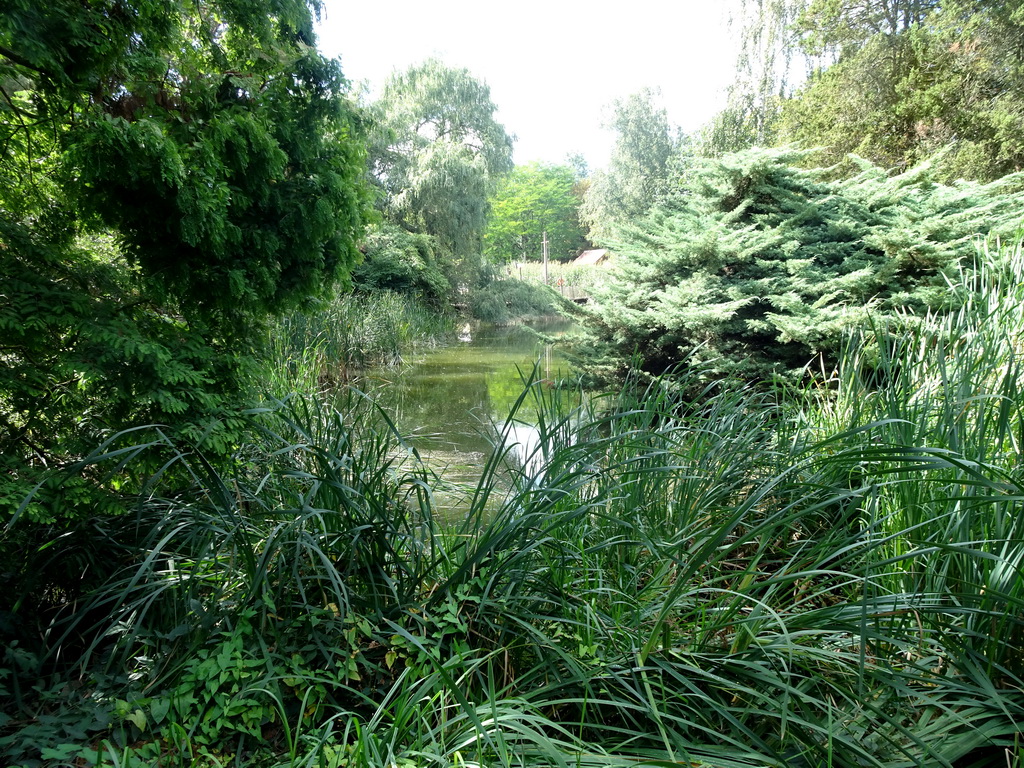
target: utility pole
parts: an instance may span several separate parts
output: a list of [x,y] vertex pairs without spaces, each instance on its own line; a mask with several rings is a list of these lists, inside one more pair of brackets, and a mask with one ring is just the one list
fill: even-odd
[[543,231],[543,274],[544,284],[547,285],[549,281],[548,274],[548,241],[546,231]]

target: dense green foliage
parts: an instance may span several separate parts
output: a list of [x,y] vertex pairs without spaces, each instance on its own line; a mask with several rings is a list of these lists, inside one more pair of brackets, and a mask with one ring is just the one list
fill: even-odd
[[[496,448],[476,486],[465,489],[458,519],[440,520],[433,505],[439,483],[371,402],[351,389],[329,404],[301,397],[249,415],[249,438],[233,467],[216,473],[194,445],[163,433],[124,435],[107,448],[135,446],[189,472],[163,472],[132,502],[133,516],[82,520],[26,559],[37,570],[60,558],[118,560],[102,579],[57,613],[27,613],[36,642],[7,643],[0,683],[6,696],[0,746],[8,764],[134,766],[488,766],[624,766],[649,761],[713,768],[884,768],[1012,765],[1020,759],[1024,625],[1018,438],[1024,425],[1020,361],[1024,264],[1020,253],[1002,253],[963,271],[953,293],[963,299],[953,312],[927,317],[913,333],[896,337],[871,329],[886,375],[866,380],[858,338],[841,355],[835,380],[773,397],[720,389],[695,406],[669,381],[595,401],[538,381],[529,383],[507,422],[495,425]],[[516,418],[537,423],[536,462],[512,459]],[[110,449],[86,470],[120,476],[133,468]]]
[[[481,258],[490,198],[495,200],[492,252],[512,254],[548,215],[566,224],[575,179],[567,167],[526,167],[501,186],[512,148],[483,83],[433,60],[390,79],[365,126],[347,101],[339,67],[313,50],[314,0],[7,0],[0,22],[0,764],[30,768],[225,768],[624,768],[641,764],[703,768],[983,768],[1024,762],[1024,483],[1019,462],[1024,431],[1024,256],[1018,247],[977,253],[978,235],[1016,236],[1024,206],[1024,178],[940,185],[957,174],[992,179],[1019,164],[1019,3],[915,0],[762,0],[757,7],[836,61],[777,115],[769,69],[721,124],[723,141],[743,143],[781,128],[843,157],[851,125],[865,154],[900,167],[957,138],[937,164],[895,176],[867,162],[807,171],[811,151],[758,150],[695,162],[647,91],[615,105],[613,162],[592,178],[584,209],[592,231],[615,250],[617,267],[598,278],[561,270],[558,285],[591,283],[590,350],[620,387],[602,396],[529,375],[506,420],[481,425],[494,445],[469,485],[435,473],[372,398],[348,384],[355,367],[399,361],[405,347],[451,330],[443,309],[454,300],[496,323],[544,311],[560,299],[550,287],[489,273]],[[364,240],[366,129],[382,221]],[[718,385],[721,378],[787,381],[775,389]],[[243,409],[240,395],[300,392]]]
[[315,310],[287,315],[274,322],[269,330],[270,341],[262,351],[259,372],[261,378],[253,387],[272,396],[293,392],[329,394],[356,378],[370,366],[391,366],[401,364],[404,354],[414,347],[435,345],[454,337],[452,316],[438,313],[435,308],[406,293],[378,290],[370,292],[340,293]]
[[582,199],[579,178],[572,167],[536,163],[517,167],[501,181],[491,203],[490,221],[484,235],[485,253],[492,262],[502,264],[516,260],[540,260],[543,256],[543,235],[547,233],[549,258],[558,261],[566,261],[576,257],[588,244],[579,216]]
[[354,240],[360,221],[360,196],[354,180],[363,156],[359,143],[352,141],[353,121],[341,96],[344,84],[337,62],[325,60],[313,49],[312,19],[305,2],[283,1],[272,16],[228,3],[193,9],[165,0],[144,3],[136,10],[114,1],[84,6],[77,2],[18,3],[3,15],[0,39],[3,47],[5,174],[12,184],[3,186],[5,216],[59,246],[79,228],[112,229],[125,256],[170,298],[185,299],[181,310],[225,323],[289,306],[316,292],[325,281],[345,273],[357,259]]
[[621,374],[633,356],[644,370],[659,374],[684,362],[713,374],[752,380],[795,376],[816,357],[830,371],[845,333],[869,316],[879,323],[912,322],[909,314],[943,306],[949,295],[948,282],[962,258],[973,253],[976,235],[1014,236],[1021,224],[1024,179],[1013,177],[988,185],[965,183],[952,187],[936,184],[925,167],[895,177],[867,164],[849,181],[828,181],[826,171],[800,169],[796,165],[807,155],[790,150],[754,150],[704,162],[690,171],[686,181],[639,222],[617,228],[607,242],[617,254],[616,272],[595,295],[596,305],[587,315],[587,331],[606,375]]
[[315,51],[310,8],[304,0],[280,0],[272,8],[229,2],[180,3],[169,0],[35,3],[15,0],[0,15],[0,269],[3,278],[3,367],[0,371],[0,451],[4,457],[0,504],[9,511],[32,486],[36,471],[92,448],[104,432],[137,423],[191,423],[195,437],[217,422],[209,448],[228,448],[222,422],[209,421],[229,403],[245,378],[246,355],[269,313],[296,307],[346,275],[359,258],[356,246],[364,211],[364,152],[337,62],[326,60]]
[[495,118],[496,109],[487,86],[465,70],[451,68],[436,60],[429,60],[402,73],[393,74],[370,109],[375,124],[369,149],[372,175],[380,192],[380,203],[387,219],[411,232],[433,236],[443,271],[452,286],[475,281],[481,264],[482,238],[487,223],[488,201],[500,177],[512,169],[512,140]]
[[359,292],[368,293],[387,291],[405,294],[420,300],[438,310],[443,309],[445,304],[452,297],[452,287],[442,268],[443,256],[437,253],[436,240],[429,235],[413,233],[396,225],[385,222],[369,230],[364,245],[364,261],[353,271],[353,282]]
[[944,149],[944,155],[938,164],[944,178],[993,179],[1024,168],[1024,75],[1020,55],[1024,26],[1020,3],[948,2],[893,3],[894,9],[878,4],[856,8],[813,2],[804,14],[804,45],[836,51],[836,63],[817,74],[783,109],[780,137],[828,147],[827,158],[839,158],[852,151],[887,167],[908,167]]
[[[796,141],[807,147],[822,147],[821,164],[840,163],[852,152],[886,168],[907,169],[941,152],[936,168],[942,180],[964,179],[992,180],[1024,168],[1024,74],[1020,55],[1024,32],[1024,7],[1016,0],[867,0],[775,0],[744,4],[750,7],[741,73],[757,73],[757,77],[741,77],[729,109],[714,120],[707,147],[711,152]],[[794,88],[789,54],[802,55],[813,71],[809,81]]]
[[471,294],[469,311],[474,318],[490,323],[505,324],[518,320],[546,316],[557,316],[562,303],[553,289],[539,282],[506,277],[490,280]]

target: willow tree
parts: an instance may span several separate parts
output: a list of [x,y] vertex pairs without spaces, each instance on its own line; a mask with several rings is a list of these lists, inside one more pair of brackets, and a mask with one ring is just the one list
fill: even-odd
[[0,370],[0,449],[5,471],[0,503],[16,504],[32,473],[88,448],[100,434],[142,422],[190,424],[195,436],[205,433],[207,420],[224,409],[243,384],[245,355],[268,314],[301,304],[347,275],[360,256],[356,247],[368,198],[364,183],[365,155],[338,62],[324,59],[314,48],[313,17],[319,4],[296,0],[237,3],[226,0],[97,0],[9,1],[0,17],[0,259],[5,301],[0,306],[4,366]]
[[736,62],[734,79],[727,91],[726,107],[713,117],[702,133],[699,144],[699,153],[714,156],[755,146],[772,146],[777,140],[779,118],[783,101],[790,95],[811,63],[797,44],[798,38],[794,26],[810,0],[735,0],[729,25],[736,31],[740,44]]
[[487,223],[488,203],[500,177],[512,170],[512,140],[496,117],[488,86],[463,69],[455,69],[433,59],[391,76],[371,110],[376,124],[370,148],[371,172],[381,192],[381,204],[387,218],[409,231],[432,236],[448,258],[443,261],[452,282],[472,280],[481,263],[483,231]]

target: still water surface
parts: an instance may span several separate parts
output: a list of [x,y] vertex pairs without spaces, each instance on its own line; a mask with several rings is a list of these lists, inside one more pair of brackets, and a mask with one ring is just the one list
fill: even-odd
[[[480,327],[464,330],[460,341],[445,347],[418,351],[410,355],[401,368],[374,372],[370,377],[382,386],[377,399],[392,416],[402,433],[415,435],[411,443],[430,457],[430,464],[445,471],[446,477],[470,480],[492,448],[493,423],[503,423],[524,387],[524,380],[538,364],[541,377],[556,379],[572,374],[568,363],[538,336],[538,332],[555,338],[570,329],[571,323],[558,320],[530,326]],[[529,422],[533,415],[528,408],[517,413],[517,419]]]

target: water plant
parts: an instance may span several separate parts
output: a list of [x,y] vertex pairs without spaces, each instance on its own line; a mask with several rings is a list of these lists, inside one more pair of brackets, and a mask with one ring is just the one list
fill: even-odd
[[[956,311],[902,322],[899,335],[878,324],[850,342],[836,371],[796,391],[706,387],[701,377],[652,380],[597,398],[529,376],[499,435],[510,435],[519,419],[535,428],[534,461],[512,460],[510,440],[499,439],[457,521],[438,518],[433,495],[439,481],[373,399],[351,388],[329,398],[295,396],[246,413],[250,439],[227,465],[207,461],[198,446],[164,432],[124,435],[79,470],[116,476],[130,470],[132,450],[158,452],[164,467],[120,516],[82,519],[77,530],[58,530],[27,564],[89,548],[104,571],[70,600],[54,585],[30,597],[49,606],[6,653],[1,748],[14,765],[89,759],[95,764],[374,766],[692,765],[719,768],[1003,765],[1018,760],[1024,709],[1024,538],[1019,454],[1024,427],[1017,360],[1024,261],[1018,248],[983,253],[949,291],[961,301]],[[76,727],[52,727],[61,716]]]
[[279,397],[291,392],[324,393],[341,387],[368,365],[397,365],[412,346],[436,344],[453,336],[453,318],[432,310],[412,297],[382,290],[363,294],[338,294],[319,309],[284,316],[271,328],[260,368],[256,388],[268,395]]

